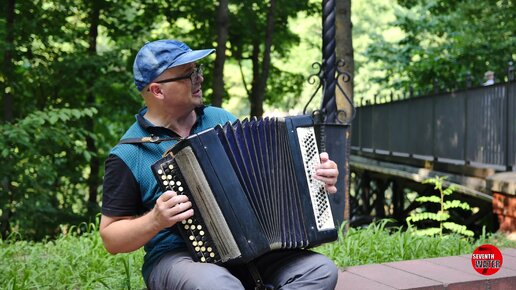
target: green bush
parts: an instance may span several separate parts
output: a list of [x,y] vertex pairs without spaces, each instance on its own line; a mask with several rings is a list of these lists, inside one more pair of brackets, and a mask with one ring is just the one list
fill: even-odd
[[453,233],[448,235],[438,236],[427,236],[414,234],[414,231],[410,228],[406,230],[400,227],[388,228],[389,220],[382,220],[371,224],[364,228],[350,228],[344,233],[343,224],[337,241],[319,246],[315,250],[331,258],[339,267],[343,267],[376,263],[381,263],[417,259],[458,255],[471,254],[479,245],[486,244],[492,244],[499,247],[516,247],[516,242],[510,241],[502,234],[497,233],[493,234],[488,234],[483,232],[479,239],[475,240],[472,238]]
[[[30,242],[18,240],[12,237],[8,240],[0,240],[0,289],[146,289],[140,270],[144,254],[142,249],[129,254],[110,255],[104,248],[96,226],[92,225],[82,226],[68,230],[57,239],[44,242]],[[370,225],[365,228],[351,228],[344,234],[340,234],[337,241],[313,249],[332,258],[339,267],[413,259],[465,254],[471,254],[478,245],[489,243],[501,247],[516,247],[516,243],[509,241],[499,234],[484,234],[476,241],[456,234],[447,235],[442,238],[415,235],[400,228],[387,228],[389,221],[385,220]]]
[[144,285],[140,270],[143,259],[143,249],[129,254],[110,255],[104,248],[96,227],[90,224],[84,232],[75,228],[62,235],[56,240],[44,242],[17,241],[13,239],[5,241],[0,240],[0,256],[3,260],[0,264],[0,289],[143,289]]

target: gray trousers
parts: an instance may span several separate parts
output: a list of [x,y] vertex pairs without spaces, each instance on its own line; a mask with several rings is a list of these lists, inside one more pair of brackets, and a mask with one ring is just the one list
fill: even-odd
[[[247,289],[254,289],[254,285],[246,266],[227,268],[212,264],[194,262],[186,251],[169,253],[161,259],[154,268],[149,278],[148,287],[152,290],[192,290]],[[300,289],[334,289],[337,282],[338,271],[333,262],[324,256],[307,250],[284,250],[271,252],[255,260],[255,264],[259,271],[264,283],[273,286],[275,290]]]

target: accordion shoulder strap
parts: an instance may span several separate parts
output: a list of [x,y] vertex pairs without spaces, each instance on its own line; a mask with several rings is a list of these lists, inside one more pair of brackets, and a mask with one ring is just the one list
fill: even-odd
[[264,284],[260,274],[257,268],[253,262],[252,261],[248,263],[247,262],[247,267],[254,281],[255,285],[254,290],[274,290],[273,286]]
[[162,138],[158,136],[152,135],[149,136],[137,138],[127,138],[120,140],[118,144],[136,144],[149,143],[153,143],[158,144],[165,141],[170,141],[175,140],[173,141],[178,141],[182,138],[178,137],[168,137]]

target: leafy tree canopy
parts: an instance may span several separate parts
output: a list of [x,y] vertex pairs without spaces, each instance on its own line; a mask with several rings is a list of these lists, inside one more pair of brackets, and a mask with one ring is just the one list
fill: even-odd
[[407,93],[411,85],[418,92],[428,92],[433,90],[434,80],[438,80],[440,87],[450,90],[464,88],[466,75],[471,74],[474,86],[482,83],[484,74],[487,70],[494,71],[499,81],[503,81],[506,74],[508,62],[516,58],[516,54],[513,49],[516,43],[516,9],[514,1],[481,0],[469,1],[420,0],[415,1],[400,0],[395,10],[396,19],[390,24],[403,30],[403,36],[400,40],[392,41],[380,35],[376,41],[369,46],[366,55],[371,61],[376,61],[385,72],[383,77],[374,79],[374,81],[381,84],[384,89],[393,89]]

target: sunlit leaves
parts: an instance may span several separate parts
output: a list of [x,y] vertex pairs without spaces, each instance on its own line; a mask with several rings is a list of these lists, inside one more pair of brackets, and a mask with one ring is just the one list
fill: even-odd
[[382,85],[383,89],[393,89],[407,94],[411,86],[418,95],[434,91],[434,79],[438,81],[439,90],[452,90],[466,87],[466,75],[471,74],[473,86],[480,85],[483,81],[484,71],[493,70],[497,81],[503,81],[506,77],[507,62],[516,58],[512,48],[516,43],[516,22],[514,1],[481,0],[469,1],[422,0],[414,1],[400,1],[392,26],[401,28],[405,37],[398,41],[392,41],[381,37],[368,48],[367,55],[371,61],[376,61],[382,64],[382,69],[388,72],[384,78],[374,80]]

